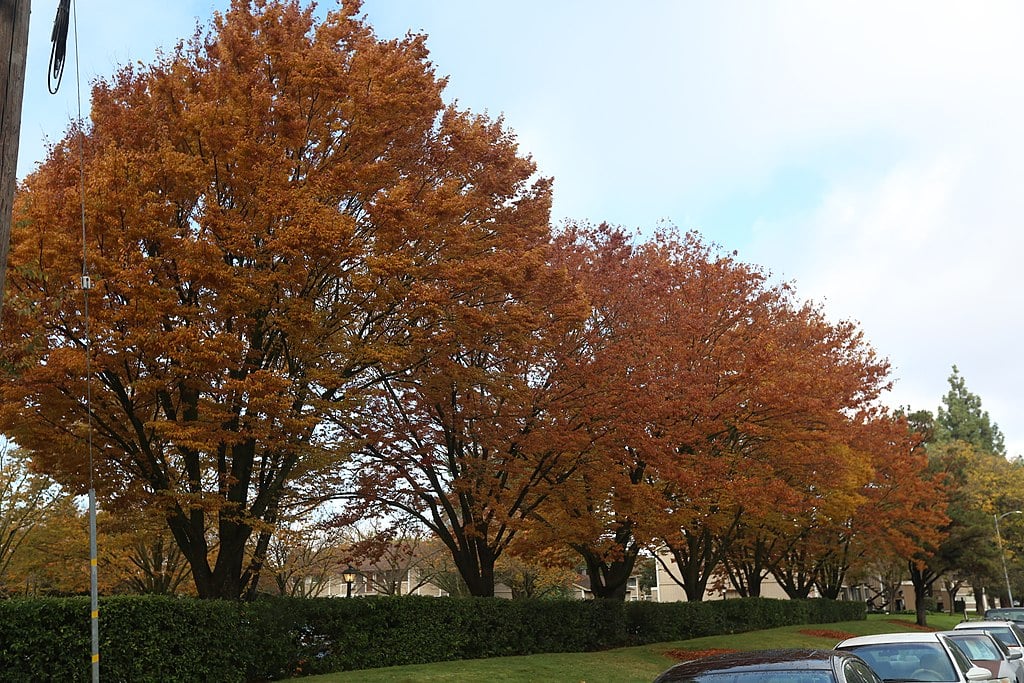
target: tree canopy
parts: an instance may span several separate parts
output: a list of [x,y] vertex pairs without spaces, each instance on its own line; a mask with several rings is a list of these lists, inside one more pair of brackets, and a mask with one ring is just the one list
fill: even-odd
[[988,412],[983,410],[981,398],[968,390],[965,379],[954,364],[948,380],[950,389],[942,399],[943,406],[938,408],[934,423],[934,441],[941,443],[952,441],[964,441],[980,451],[1004,457],[1006,456],[1004,437],[997,424],[991,421]]
[[[125,67],[94,86],[91,123],[76,122],[17,194],[0,362],[0,428],[45,472],[74,494],[96,482],[123,585],[154,592],[173,591],[181,581],[179,550],[201,598],[252,597],[265,564],[283,592],[298,590],[297,571],[315,571],[302,514],[329,500],[345,502],[339,522],[379,520],[383,535],[427,529],[452,560],[452,585],[481,597],[493,594],[497,572],[532,593],[539,573],[563,576],[572,551],[586,565],[595,595],[622,598],[638,557],[655,552],[672,556],[690,599],[699,599],[724,564],[752,592],[769,571],[795,594],[836,589],[851,566],[883,542],[908,556],[925,551],[945,517],[926,492],[936,483],[905,423],[877,405],[890,371],[853,322],[829,320],[820,306],[695,234],[663,229],[646,238],[609,225],[550,227],[551,188],[503,122],[446,105],[422,35],[379,41],[349,1],[320,21],[297,0],[233,0],[229,10],[154,64]],[[966,388],[951,381],[951,393],[935,424],[940,439],[962,426],[997,452],[1003,439]],[[551,566],[521,571],[525,554]],[[94,286],[80,289],[83,262]],[[83,169],[85,231],[78,198]]]
[[[78,491],[89,477],[84,425],[94,428],[97,487],[107,506],[157,505],[188,559],[200,596],[237,597],[253,586],[282,507],[288,500],[324,498],[348,454],[346,427],[368,388],[429,360],[434,345],[456,331],[441,322],[454,315],[472,320],[478,300],[463,292],[483,276],[500,283],[499,262],[508,271],[546,237],[550,184],[539,178],[500,123],[444,106],[422,36],[379,42],[350,2],[320,23],[297,2],[234,2],[205,35],[199,34],[150,66],[128,67],[93,88],[92,126],[74,126],[26,182],[17,202],[4,347],[3,427],[44,468]],[[84,150],[88,270],[96,285],[86,293],[76,291],[83,253],[77,200],[80,142]]]

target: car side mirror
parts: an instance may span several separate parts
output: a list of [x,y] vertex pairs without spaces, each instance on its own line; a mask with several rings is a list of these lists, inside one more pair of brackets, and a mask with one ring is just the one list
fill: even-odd
[[966,679],[969,681],[990,681],[992,675],[989,670],[976,666],[972,666],[966,673]]
[[1024,655],[1019,651],[1010,651],[1007,655],[1007,660],[1017,660],[1021,659]]

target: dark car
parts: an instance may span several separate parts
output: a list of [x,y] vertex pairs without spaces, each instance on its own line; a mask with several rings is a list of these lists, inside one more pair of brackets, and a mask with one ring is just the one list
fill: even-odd
[[712,656],[680,663],[665,671],[655,679],[654,683],[881,683],[881,679],[857,656],[845,651],[805,649],[786,649],[739,652]]
[[1024,608],[992,608],[985,611],[985,620],[1001,620],[1012,621],[1020,625],[1024,625]]

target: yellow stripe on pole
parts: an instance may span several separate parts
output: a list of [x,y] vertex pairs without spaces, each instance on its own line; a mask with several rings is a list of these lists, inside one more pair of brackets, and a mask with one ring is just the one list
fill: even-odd
[[92,663],[98,663],[99,661],[99,654],[93,654],[92,657]]
[[98,619],[99,615],[99,611],[98,610],[94,610],[91,614],[92,619]]
[[97,567],[97,558],[91,558],[90,561],[91,566],[95,567],[96,565]]

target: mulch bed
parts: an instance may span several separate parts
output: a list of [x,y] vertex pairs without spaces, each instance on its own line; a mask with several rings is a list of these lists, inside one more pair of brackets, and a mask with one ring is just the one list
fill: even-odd
[[[696,650],[674,649],[663,653],[668,657],[678,661],[688,661],[715,655],[735,652],[738,650],[726,649],[714,649]],[[799,630],[799,634],[815,637],[839,640],[855,637],[856,634],[836,630],[816,629]],[[890,623],[913,629],[925,631],[936,631],[931,627],[922,627],[910,622],[892,619],[887,621]]]
[[856,634],[835,630],[820,630],[809,629],[805,630],[800,630],[799,633],[803,635],[828,639],[843,640],[854,637]]
[[915,623],[901,620],[892,619],[887,621],[892,624],[898,625],[915,630],[931,632],[938,630],[939,629],[927,626],[921,626]]
[[735,652],[738,650],[726,649],[687,650],[679,649],[665,651],[666,656],[679,661],[689,661],[715,655]]

